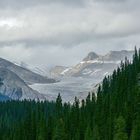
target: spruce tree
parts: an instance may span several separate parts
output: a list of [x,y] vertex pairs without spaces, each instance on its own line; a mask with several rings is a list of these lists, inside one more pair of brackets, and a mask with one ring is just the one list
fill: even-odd
[[57,123],[55,129],[54,127],[53,136],[52,140],[67,140],[67,135],[66,135],[64,123],[62,119],[59,119]]
[[121,116],[119,116],[115,123],[115,127],[114,136],[113,140],[128,140],[128,137],[126,132],[125,129],[126,126],[124,118]]
[[93,140],[94,138],[93,137],[93,133],[89,125],[88,124],[88,128],[87,126],[85,133],[85,137],[84,140]]
[[134,122],[132,131],[130,140],[140,140],[140,117],[137,117],[135,121]]

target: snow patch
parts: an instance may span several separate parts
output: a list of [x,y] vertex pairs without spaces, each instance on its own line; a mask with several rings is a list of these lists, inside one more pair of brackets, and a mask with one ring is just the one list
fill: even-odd
[[89,74],[93,72],[89,69],[84,69],[82,74],[84,75],[88,75]]
[[108,61],[96,60],[91,60],[89,61],[81,61],[80,64],[91,63],[91,64],[94,63],[99,63],[101,64],[104,63],[102,64],[106,63],[104,64],[108,63],[106,64],[111,63],[120,64],[121,61]]
[[95,75],[96,73],[102,71],[101,69],[97,69],[91,73],[91,76]]
[[65,69],[65,70],[61,72],[61,75],[63,75],[68,72],[68,71],[72,69],[73,68],[69,68]]

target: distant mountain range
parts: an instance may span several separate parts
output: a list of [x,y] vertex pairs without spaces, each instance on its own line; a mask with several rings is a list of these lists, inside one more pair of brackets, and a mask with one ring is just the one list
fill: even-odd
[[[34,67],[30,66],[23,62],[21,63],[13,63],[1,58],[0,59],[0,80],[1,78],[3,83],[0,87],[0,100],[7,100],[11,99],[18,100],[28,99],[35,100],[42,100],[49,99],[51,95],[44,94],[38,93],[41,91],[36,91],[37,89],[35,90],[31,88],[35,86],[29,86],[33,84],[39,84],[54,83],[57,81],[53,79],[59,78],[57,79],[59,79],[67,77],[75,77],[90,78],[102,80],[102,78],[106,75],[111,74],[114,69],[118,67],[121,61],[125,59],[126,56],[129,59],[131,59],[133,55],[134,51],[129,51],[124,50],[120,51],[111,51],[107,54],[103,56],[99,55],[94,52],[90,52],[83,60],[76,65],[71,67],[61,66],[56,66],[50,70],[50,73],[45,66],[43,69],[39,67]],[[48,76],[53,78],[49,78],[45,75],[50,75]],[[60,85],[66,84],[62,82]]]
[[[54,68],[50,71],[51,76],[61,77],[66,76],[83,77],[87,77],[102,78],[106,75],[111,74],[114,69],[117,68],[121,61],[125,59],[126,56],[128,59],[132,59],[133,53],[135,52],[131,51],[121,50],[123,51],[111,51],[107,54],[103,56],[101,55],[99,55],[94,52],[90,52],[81,62],[74,66],[70,67],[65,67],[59,66],[58,66]],[[60,67],[61,67],[61,71],[60,68]]]
[[74,101],[75,96],[79,98],[80,99],[85,99],[89,91],[94,91],[95,93],[97,89],[99,84],[106,75],[112,74],[113,70],[117,68],[120,64],[121,60],[124,60],[126,56],[128,59],[132,59],[133,53],[135,52],[131,51],[127,51],[123,50],[124,51],[112,51],[108,53],[105,55],[99,55],[94,52],[91,52],[82,60],[77,65],[69,67],[61,66],[56,66],[50,70],[50,76],[60,80],[60,82],[53,84],[42,84],[44,85],[39,84],[35,84],[30,86],[32,88],[43,94],[48,95],[47,99],[52,100],[53,100],[57,97],[58,93],[61,93],[62,98],[64,102],[70,102]]

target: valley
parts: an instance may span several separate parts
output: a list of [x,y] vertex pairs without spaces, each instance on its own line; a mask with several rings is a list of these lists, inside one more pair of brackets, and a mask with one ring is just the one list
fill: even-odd
[[66,102],[73,102],[75,97],[78,97],[79,99],[83,99],[87,96],[89,91],[93,91],[96,84],[100,82],[100,78],[98,79],[89,78],[77,77],[66,77],[59,80],[61,81],[56,83],[50,84],[36,84],[30,85],[31,88],[38,91],[40,93],[44,95],[47,99],[51,100],[55,100],[58,94],[59,93],[60,93],[63,101]]

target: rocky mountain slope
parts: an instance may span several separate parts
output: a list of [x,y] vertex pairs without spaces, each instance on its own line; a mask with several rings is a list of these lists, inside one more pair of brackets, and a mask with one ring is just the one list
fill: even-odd
[[39,100],[43,100],[46,98],[43,95],[32,89],[17,75],[13,72],[5,68],[0,68],[0,77],[2,81],[2,85],[0,87],[0,94],[11,99],[18,100],[29,99],[33,100],[34,98],[34,100],[41,99]]
[[5,68],[13,72],[14,73],[15,73],[25,82],[29,84],[38,83],[52,83],[56,81],[54,79],[50,79],[48,78],[33,72],[23,67],[21,67],[17,65],[15,65],[15,64],[4,59],[0,58],[0,68]]
[[43,65],[39,66],[39,65],[36,66],[28,64],[22,61],[20,62],[13,62],[14,64],[26,69],[31,71],[42,76],[46,76],[44,77],[49,76],[49,70],[47,66],[41,66]]
[[114,69],[117,68],[121,61],[125,59],[126,56],[129,59],[131,59],[134,52],[133,51],[129,51],[123,50],[121,51],[111,51],[107,54],[103,56],[101,55],[99,55],[93,52],[91,52],[78,64],[69,68],[67,68],[62,71],[57,71],[57,75],[60,76],[67,76],[82,77],[86,77],[103,78],[105,75],[110,74],[111,74]]
[[0,100],[7,100],[11,99],[18,100],[28,99],[33,100],[45,100],[46,98],[47,97],[29,87],[30,84],[40,83],[41,84],[48,83],[52,83],[56,82],[55,80],[41,75],[31,71],[32,70],[29,70],[24,67],[19,66],[15,64],[4,59],[0,58],[0,80],[1,78],[3,83],[0,87]]

